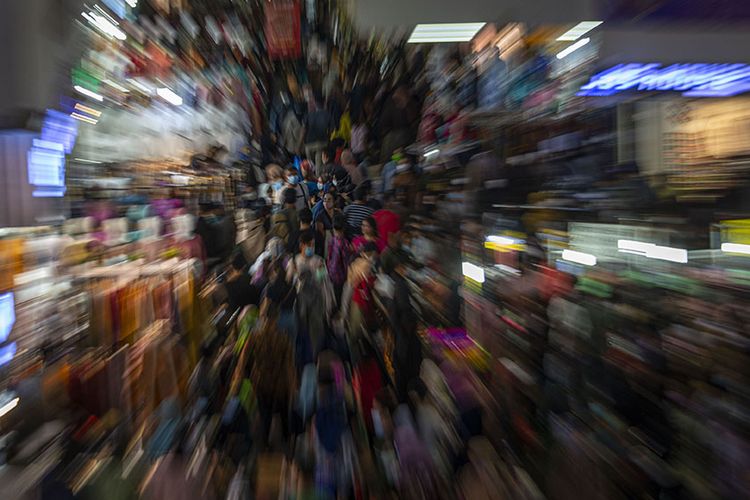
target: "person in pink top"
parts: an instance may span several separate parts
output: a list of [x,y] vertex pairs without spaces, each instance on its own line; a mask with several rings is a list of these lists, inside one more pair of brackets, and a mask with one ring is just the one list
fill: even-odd
[[361,224],[362,231],[362,235],[355,237],[352,241],[352,243],[355,253],[359,253],[368,241],[376,244],[379,254],[385,249],[386,245],[384,241],[380,237],[378,231],[378,226],[376,220],[371,216],[364,218]]

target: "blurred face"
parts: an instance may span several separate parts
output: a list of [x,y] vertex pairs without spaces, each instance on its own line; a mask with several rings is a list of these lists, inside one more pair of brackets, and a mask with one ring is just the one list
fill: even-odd
[[334,197],[329,193],[327,193],[324,197],[323,201],[324,205],[324,208],[329,211],[333,209],[334,205]]
[[365,236],[374,236],[374,229],[368,220],[364,220],[361,225],[362,231]]

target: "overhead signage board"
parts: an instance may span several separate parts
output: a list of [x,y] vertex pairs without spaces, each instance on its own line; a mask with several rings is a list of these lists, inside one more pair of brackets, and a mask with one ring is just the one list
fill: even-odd
[[588,82],[579,89],[577,96],[608,96],[627,91],[652,92],[678,92],[687,97],[726,97],[736,95],[750,91],[750,64],[676,64],[665,66],[658,63],[642,64],[638,62],[628,64],[620,64],[592,76]]

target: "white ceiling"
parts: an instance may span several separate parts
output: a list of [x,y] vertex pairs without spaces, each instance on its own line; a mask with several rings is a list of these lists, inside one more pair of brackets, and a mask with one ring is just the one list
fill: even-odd
[[416,24],[425,23],[496,22],[501,23],[517,21],[532,24],[563,23],[576,23],[583,20],[595,20],[596,9],[592,8],[592,0],[350,0],[354,20],[360,29],[368,31],[372,29],[387,31],[410,31]]

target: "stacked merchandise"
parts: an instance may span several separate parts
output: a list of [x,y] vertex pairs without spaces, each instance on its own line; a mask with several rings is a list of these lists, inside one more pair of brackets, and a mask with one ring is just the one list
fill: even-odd
[[[489,270],[481,287],[468,284],[464,292],[467,328],[499,361],[487,384],[500,409],[506,439],[548,496],[571,499],[582,493],[595,499],[648,494],[675,497],[718,498],[745,494],[747,483],[728,472],[729,461],[746,461],[747,401],[739,394],[746,372],[739,367],[748,343],[737,304],[746,287],[736,271],[717,268],[716,264],[737,265],[737,260],[719,259],[709,265],[660,265],[634,260],[613,260],[601,251],[599,265],[590,267],[559,261],[560,246],[580,241],[547,229],[547,250],[558,271],[529,258],[516,271],[496,278]],[[597,245],[607,246],[605,238]]]

